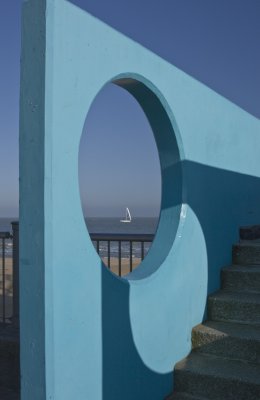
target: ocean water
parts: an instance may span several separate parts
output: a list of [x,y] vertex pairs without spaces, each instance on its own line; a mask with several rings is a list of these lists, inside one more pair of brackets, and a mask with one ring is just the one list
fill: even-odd
[[131,223],[124,223],[120,222],[120,218],[86,218],[86,223],[89,233],[100,233],[131,234],[155,234],[157,226],[158,220],[157,218],[133,218]]
[[[86,218],[86,224],[89,232],[92,233],[120,234],[155,234],[156,232],[158,222],[158,218],[133,218],[131,223],[124,223],[120,222],[120,218]],[[129,242],[122,242],[121,247],[121,254],[122,258],[129,258],[130,254],[130,246]],[[134,241],[132,251],[133,258],[141,258],[141,244]],[[107,242],[101,241],[99,245],[99,253],[101,257],[107,257]],[[118,242],[111,242],[111,247],[110,251],[111,257],[117,258],[119,250],[118,247]],[[144,256],[148,253],[151,243],[147,241],[144,245]],[[94,241],[94,245],[96,249],[96,244]]]
[[[156,232],[158,222],[158,218],[133,218],[131,223],[121,223],[119,218],[86,218],[85,220],[89,232],[92,233],[117,234],[155,234]],[[15,218],[0,218],[0,232],[12,232],[11,222],[18,220]],[[122,242],[122,258],[128,258],[130,251],[129,242]],[[141,247],[140,243],[133,243],[133,257],[139,258],[141,255]],[[101,258],[107,256],[107,242],[102,242],[101,240],[99,249]],[[111,257],[118,257],[118,242],[111,242]],[[11,256],[12,252],[12,240],[6,240],[5,245],[5,250],[6,256]],[[151,243],[145,243],[144,248],[145,255],[149,250]],[[0,249],[2,252],[2,240],[0,240]],[[96,247],[96,243],[92,244]],[[32,247],[33,245],[33,239],[32,241]]]

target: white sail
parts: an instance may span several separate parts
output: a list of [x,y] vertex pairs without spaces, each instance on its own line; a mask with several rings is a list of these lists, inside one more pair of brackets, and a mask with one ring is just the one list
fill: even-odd
[[126,219],[130,219],[128,220],[131,221],[131,216],[129,208],[128,207],[126,208],[127,214],[127,215]]
[[122,222],[127,223],[131,222],[131,218],[132,220],[131,216],[130,211],[128,207],[126,207],[126,214],[125,219],[119,221]]

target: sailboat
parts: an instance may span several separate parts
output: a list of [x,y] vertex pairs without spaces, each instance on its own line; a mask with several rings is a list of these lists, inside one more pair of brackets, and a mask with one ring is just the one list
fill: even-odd
[[132,218],[131,219],[131,215],[128,207],[126,207],[126,215],[125,219],[119,221],[125,223],[130,223]]

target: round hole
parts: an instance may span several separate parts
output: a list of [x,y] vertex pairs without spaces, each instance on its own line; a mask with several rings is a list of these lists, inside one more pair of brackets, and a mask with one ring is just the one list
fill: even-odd
[[121,75],[103,87],[94,100],[88,113],[82,135],[79,154],[79,178],[82,207],[86,223],[91,240],[103,262],[114,274],[132,279],[137,279],[147,276],[158,268],[170,250],[176,234],[180,218],[182,179],[179,148],[173,126],[174,120],[169,115],[169,111],[161,96],[149,83]]

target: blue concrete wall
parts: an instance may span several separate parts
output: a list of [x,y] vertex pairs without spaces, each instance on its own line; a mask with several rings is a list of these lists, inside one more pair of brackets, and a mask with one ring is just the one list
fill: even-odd
[[[21,298],[21,334],[22,400],[72,400],[163,399],[172,389],[172,371],[175,363],[190,351],[191,328],[204,318],[207,293],[218,289],[220,268],[231,262],[231,246],[238,238],[238,226],[260,222],[260,168],[259,164],[260,132],[258,120],[170,64],[81,10],[64,0],[29,0],[24,5],[21,87],[20,160]],[[102,264],[93,247],[86,228],[81,208],[78,179],[78,150],[85,119],[92,102],[99,91],[108,81],[114,81],[134,95],[143,108],[153,128],[159,152],[162,171],[162,211],[157,236],[151,250],[140,268],[125,279],[116,278]]]

